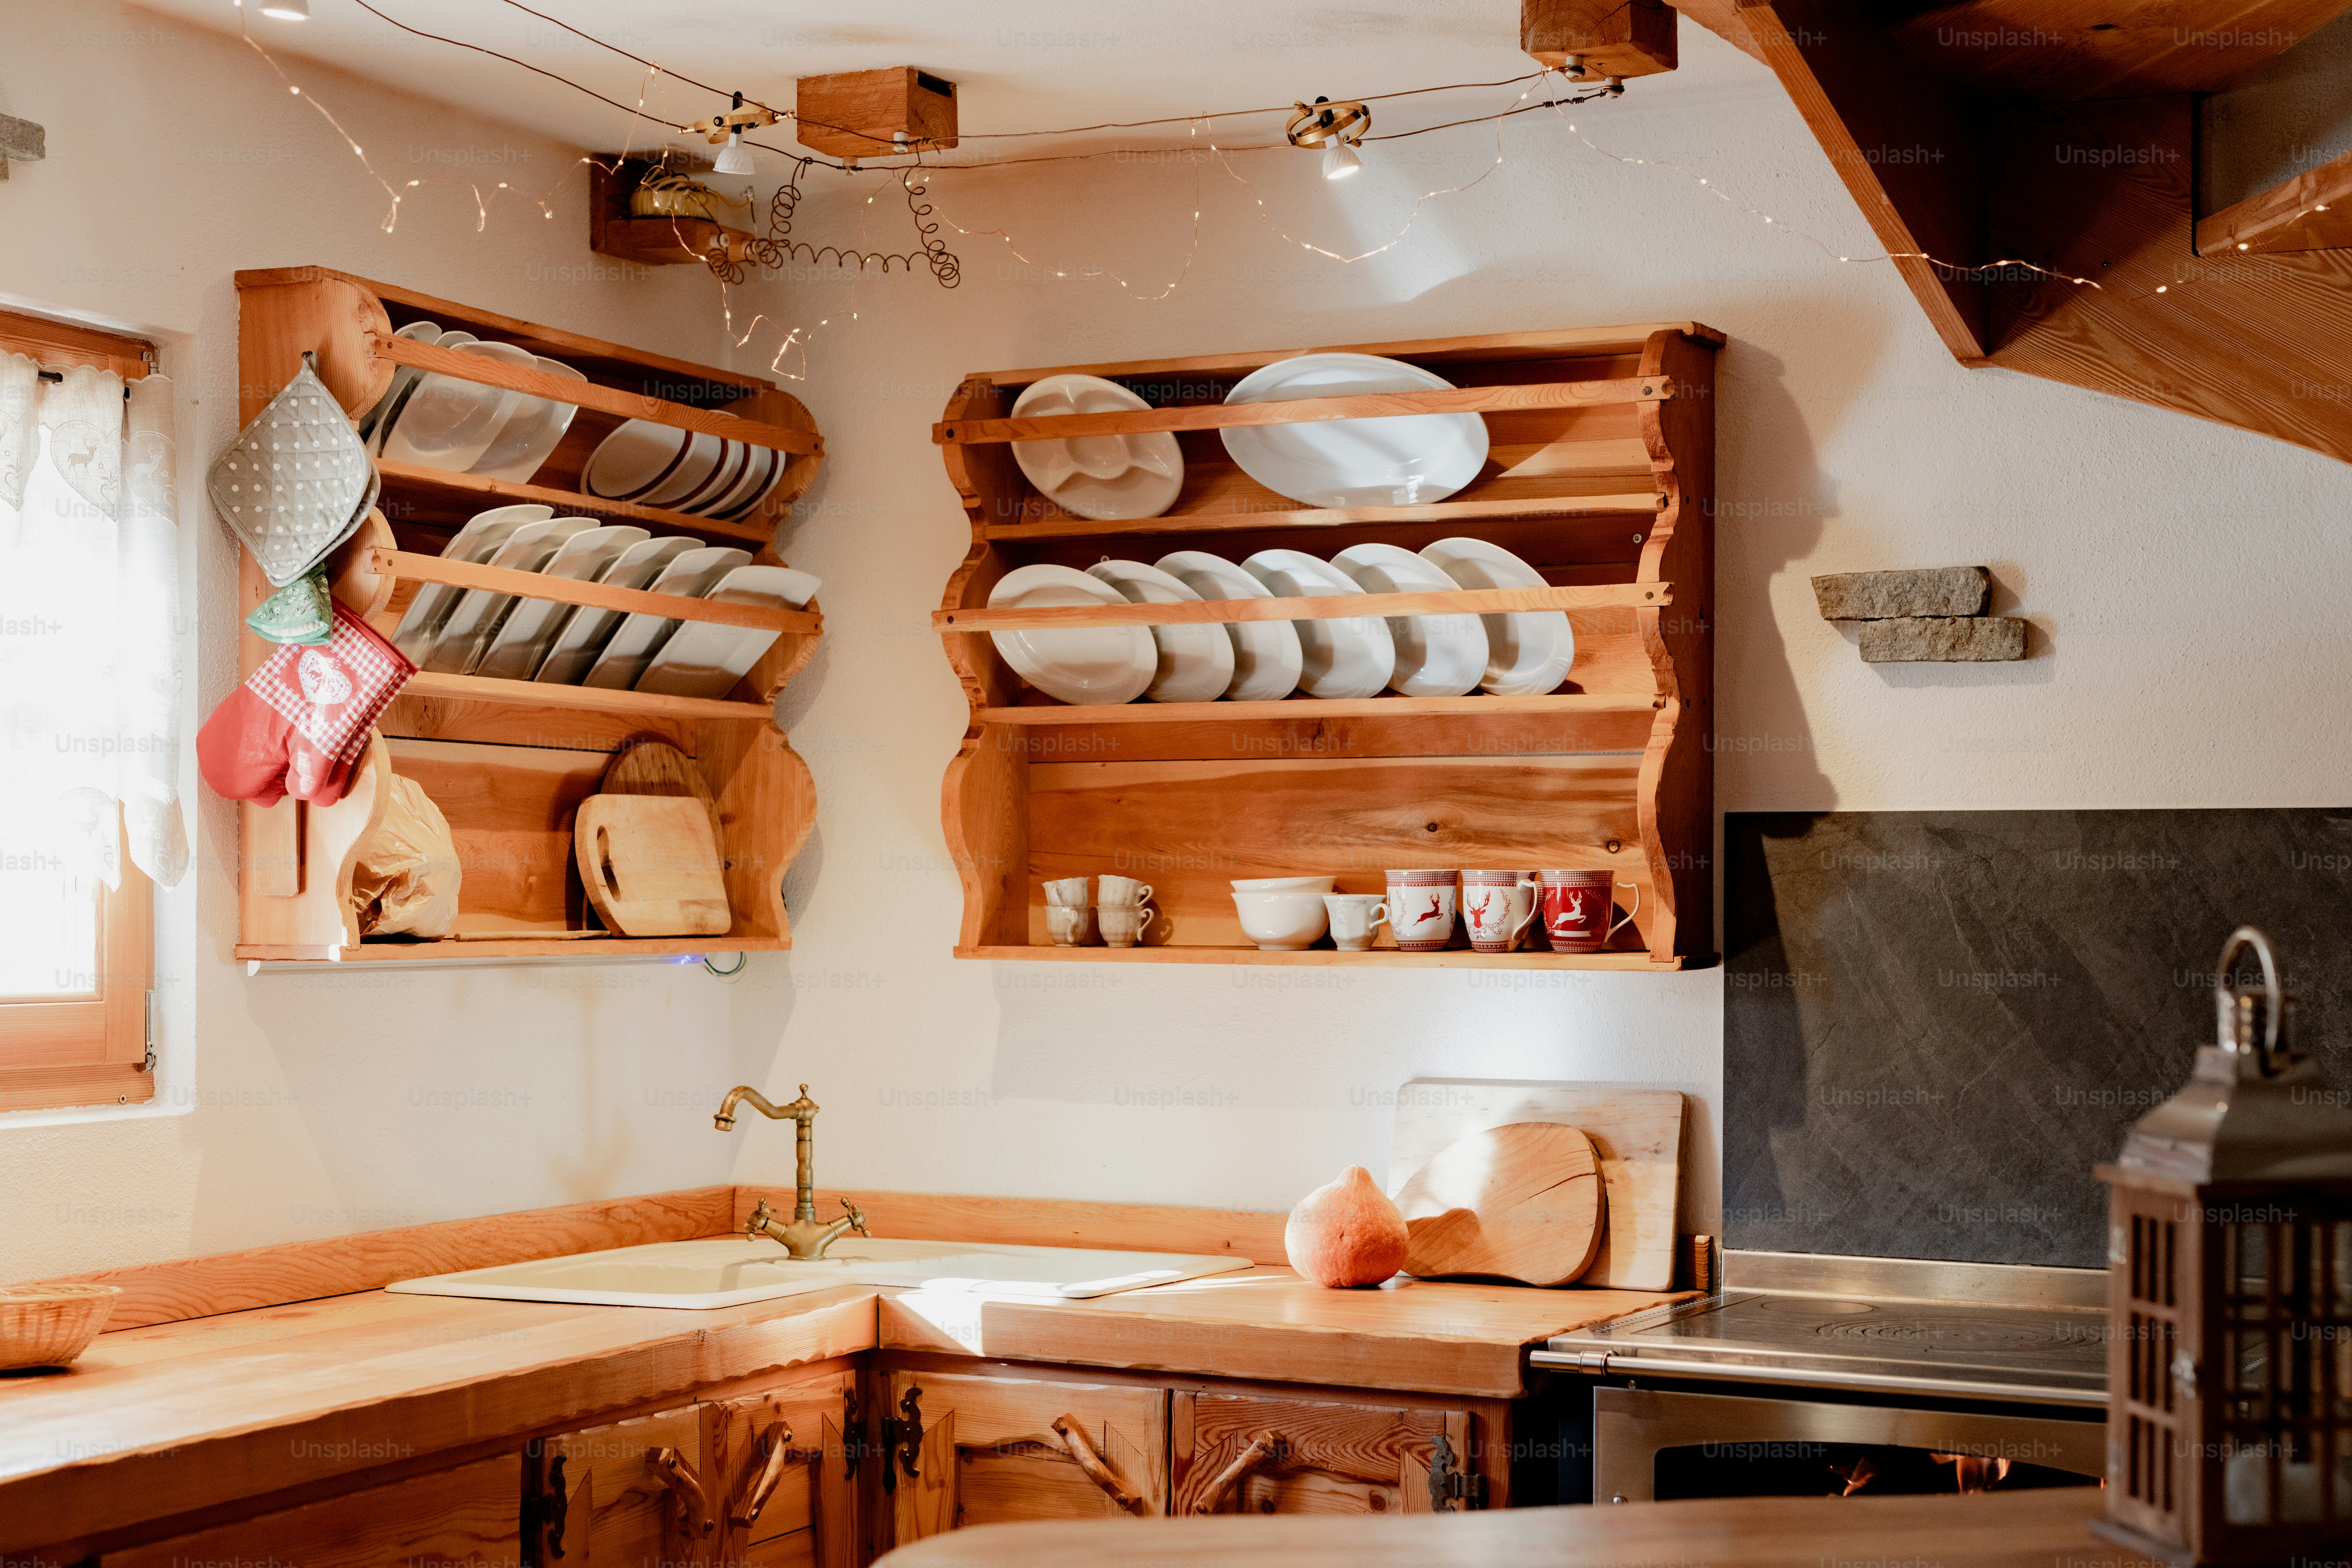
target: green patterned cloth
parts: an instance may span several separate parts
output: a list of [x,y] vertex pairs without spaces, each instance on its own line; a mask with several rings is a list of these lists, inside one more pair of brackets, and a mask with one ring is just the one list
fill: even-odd
[[294,579],[266,600],[247,618],[246,625],[257,635],[273,643],[314,646],[328,643],[334,630],[332,602],[323,564]]

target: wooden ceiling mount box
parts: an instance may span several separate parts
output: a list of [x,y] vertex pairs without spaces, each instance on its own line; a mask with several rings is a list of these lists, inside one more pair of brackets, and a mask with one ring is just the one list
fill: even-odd
[[[372,406],[400,364],[574,404],[579,411],[558,446],[527,484],[381,459],[379,509],[328,563],[334,596],[388,637],[424,584],[492,589],[527,598],[779,631],[779,638],[724,698],[693,698],[445,673],[415,674],[378,721],[379,738],[345,799],[333,807],[240,803],[240,959],[310,961],[770,951],[792,945],[780,882],[814,826],[814,783],[773,719],[772,699],[814,656],[823,620],[815,604],[797,612],[692,600],[443,559],[449,536],[477,512],[518,502],[752,551],[755,563],[779,565],[773,533],[816,474],[824,443],[799,400],[755,376],[638,350],[325,268],[305,267],[239,272],[239,423],[249,422],[312,353],[320,376],[353,419]],[[650,736],[691,756],[714,804],[731,926],[722,936],[625,939],[594,928],[571,849],[572,815],[628,742]],[[629,418],[726,436],[787,454],[781,480],[752,511],[731,522],[587,495],[581,473],[601,440]],[[381,813],[392,773],[412,778],[447,816],[463,869],[456,937],[436,941],[361,938],[348,899],[354,858]],[[397,328],[420,320],[515,345],[581,371],[584,384],[393,336]],[[241,554],[240,614],[250,613],[273,590],[249,552]],[[240,675],[250,676],[274,646],[240,628]]]
[[1628,78],[1674,71],[1678,64],[1678,11],[1656,0],[1521,0],[1521,42],[1523,50],[1549,68],[1564,68],[1572,58],[1581,62],[1584,78]]
[[801,144],[825,154],[852,161],[911,151],[951,149],[959,144],[955,84],[909,66],[801,79],[797,85],[795,134]]
[[[956,390],[935,433],[974,536],[933,620],[970,700],[970,728],[943,783],[942,818],[966,894],[957,956],[993,959],[1657,970],[1682,965],[1710,949],[1714,360],[1723,334],[1687,321],[1343,346],[1428,367],[1461,390],[1379,396],[1381,412],[1468,405],[1486,419],[1491,457],[1471,484],[1437,503],[1309,510],[1254,482],[1228,458],[1218,429],[1265,411],[1223,401],[1242,376],[1307,349],[974,374]],[[992,626],[1145,624],[1170,605],[990,611],[990,591],[1011,570],[1043,562],[1082,569],[1111,556],[1150,563],[1175,550],[1204,549],[1235,561],[1274,546],[1326,556],[1367,541],[1414,550],[1461,534],[1499,544],[1534,565],[1548,586],[1514,591],[1510,609],[1564,609],[1575,632],[1575,668],[1550,695],[1064,705],[1021,681],[991,642]],[[1597,953],[1255,950],[1241,932],[1228,884],[1233,879],[1336,872],[1339,891],[1381,892],[1386,868],[1611,868],[1641,901],[1618,946]],[[1166,514],[1135,521],[1093,521],[1060,510],[1024,479],[1008,442],[1051,438],[1063,416],[1008,419],[1015,397],[1034,381],[1075,371],[1118,381],[1154,406],[1120,418],[1123,430],[1175,430],[1185,464],[1181,491]],[[1043,882],[1108,871],[1149,881],[1160,913],[1134,948],[1050,946]],[[1292,618],[1489,610],[1495,595],[1426,594],[1390,612],[1365,599],[1293,600]],[[1351,399],[1334,397],[1323,417],[1347,417]]]

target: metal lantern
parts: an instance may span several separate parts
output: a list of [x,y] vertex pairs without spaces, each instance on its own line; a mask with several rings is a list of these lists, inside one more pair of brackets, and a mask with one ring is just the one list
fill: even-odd
[[[2292,1014],[2266,937],[2241,927],[2225,945],[2217,973],[2218,1044],[2199,1050],[2191,1080],[2130,1130],[2116,1163],[2096,1173],[2111,1188],[2107,1518],[2092,1525],[2099,1535],[2176,1564],[2248,1564],[2320,1559],[2352,1537],[2352,1112],[2326,1089],[2315,1062],[2294,1053],[2286,1040]],[[2232,965],[2247,949],[2261,962],[2262,984],[2242,990],[2232,984]]]

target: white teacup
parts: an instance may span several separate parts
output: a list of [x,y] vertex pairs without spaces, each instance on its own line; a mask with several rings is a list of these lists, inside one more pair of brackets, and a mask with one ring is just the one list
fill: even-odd
[[1385,896],[1375,894],[1329,894],[1323,897],[1328,918],[1329,931],[1337,948],[1342,951],[1362,951],[1370,948],[1374,930],[1389,921]]
[[1049,906],[1074,909],[1085,909],[1089,903],[1089,879],[1084,876],[1047,881],[1044,886]]
[[1099,890],[1098,904],[1104,908],[1141,906],[1150,900],[1153,890],[1150,886],[1136,879],[1105,873],[1098,879]]
[[1048,933],[1055,945],[1084,945],[1093,932],[1094,910],[1084,907],[1068,907],[1055,905],[1046,909]]
[[1131,947],[1137,944],[1158,911],[1142,905],[1104,905],[1095,910],[1103,942],[1111,948]]

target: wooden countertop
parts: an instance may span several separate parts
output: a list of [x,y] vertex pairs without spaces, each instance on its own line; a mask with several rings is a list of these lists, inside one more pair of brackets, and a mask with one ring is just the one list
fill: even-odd
[[[392,1294],[357,1285],[493,1262],[726,1232],[722,1216],[735,1206],[707,1191],[635,1200],[615,1229],[589,1205],[115,1272],[138,1326],[106,1333],[68,1370],[0,1373],[0,1552],[32,1548],[438,1456],[666,1407],[716,1385],[877,1348],[1488,1397],[1519,1393],[1527,1343],[1675,1299],[1664,1294],[1418,1282],[1368,1291],[1324,1291],[1282,1268],[1263,1268],[1083,1302],[1029,1304],[853,1286],[710,1312],[509,1302]],[[1104,1210],[1084,1240],[1050,1230],[1039,1242],[1105,1246],[1123,1237],[1165,1250],[1164,1232]],[[881,1233],[923,1236],[920,1205],[907,1194],[874,1194]],[[207,1303],[289,1297],[308,1289],[319,1299],[195,1316]],[[976,1240],[969,1216],[949,1215],[953,1233]]]
[[886,1554],[876,1568],[1135,1568],[1141,1563],[1211,1568],[2152,1568],[2148,1559],[2091,1536],[2086,1521],[2105,1511],[2102,1492],[2086,1488],[1995,1494],[1905,1498],[1738,1499],[1512,1510],[1457,1514],[1254,1516],[980,1526],[933,1537]]

